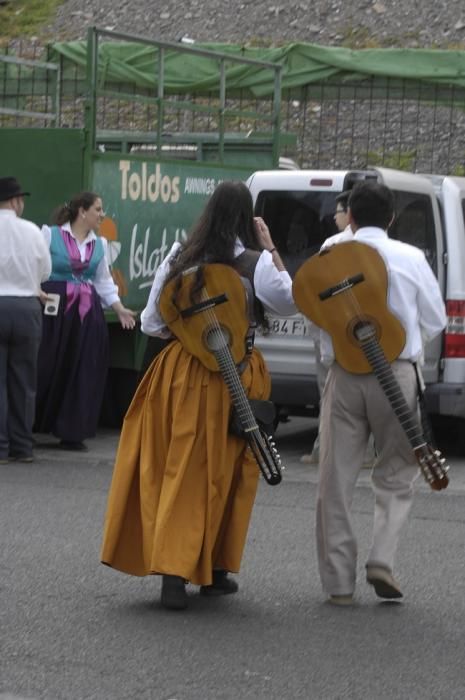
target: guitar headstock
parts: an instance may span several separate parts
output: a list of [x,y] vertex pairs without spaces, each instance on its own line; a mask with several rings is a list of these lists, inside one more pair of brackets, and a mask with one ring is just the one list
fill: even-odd
[[269,466],[271,479],[267,479],[269,483],[274,485],[280,483],[282,479],[282,471],[286,470],[282,463],[281,456],[276,448],[276,444],[272,435],[268,435],[265,430],[260,429],[261,435],[266,442],[272,462],[272,466],[270,468]]
[[280,483],[282,479],[281,473],[284,468],[281,461],[281,458],[277,450],[272,436],[269,436],[262,428],[258,427],[254,430],[251,430],[245,435],[249,446],[252,451],[262,474],[267,483],[271,485],[276,485]]
[[441,452],[430,445],[425,443],[414,450],[418,462],[422,473],[425,479],[429,484],[433,490],[438,491],[446,488],[449,483],[449,479],[447,475],[450,466],[446,465],[446,460],[441,456]]

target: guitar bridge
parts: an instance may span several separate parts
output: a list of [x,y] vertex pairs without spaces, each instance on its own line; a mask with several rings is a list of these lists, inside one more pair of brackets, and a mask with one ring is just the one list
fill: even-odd
[[181,311],[181,315],[183,318],[187,318],[199,313],[203,312],[220,304],[224,303],[229,300],[226,294],[222,294],[215,297],[208,298],[207,300],[199,302]]
[[330,287],[319,294],[320,301],[323,301],[328,299],[351,288],[365,279],[363,273],[358,274],[353,276],[342,281],[336,285]]

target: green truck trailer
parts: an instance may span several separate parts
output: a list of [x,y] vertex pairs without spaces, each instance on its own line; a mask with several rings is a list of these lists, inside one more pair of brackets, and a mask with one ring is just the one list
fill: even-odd
[[[48,223],[53,209],[84,188],[101,195],[106,213],[101,232],[109,241],[109,262],[125,306],[140,311],[144,308],[156,270],[175,240],[183,240],[216,185],[224,179],[245,179],[255,170],[277,167],[282,143],[293,140],[280,133],[280,66],[173,43],[153,41],[91,28],[78,67],[62,54],[59,60],[40,62],[0,56],[4,90],[0,111],[3,118],[0,134],[1,174],[16,176],[31,194],[24,215],[38,224]],[[147,339],[139,330],[123,331],[113,313],[108,312],[111,354],[109,374],[101,422],[112,425],[120,424],[147,358]],[[275,91],[267,110],[253,105],[235,90],[228,91],[229,75],[257,64],[274,77]],[[194,61],[205,60],[218,62],[218,89],[197,90],[195,101],[166,80],[175,61],[179,71],[190,71]],[[115,76],[108,68],[107,50],[133,51],[153,62],[153,84],[141,86],[126,74]],[[70,125],[70,104],[74,99],[74,108],[82,111],[82,124]],[[193,113],[201,131],[180,129],[189,125]],[[17,125],[18,117],[30,122],[25,128]],[[261,131],[253,128],[258,122],[268,127]],[[35,101],[42,94],[39,112]],[[72,82],[75,92],[69,93]]]

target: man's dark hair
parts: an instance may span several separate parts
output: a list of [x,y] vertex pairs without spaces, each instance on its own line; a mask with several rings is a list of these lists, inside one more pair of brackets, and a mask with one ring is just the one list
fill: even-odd
[[348,204],[355,224],[359,228],[369,226],[375,226],[387,230],[394,213],[394,197],[390,189],[386,186],[382,184],[374,182],[364,181],[356,184],[351,191]]
[[340,204],[342,208],[346,211],[348,207],[348,202],[351,191],[349,190],[345,190],[336,196],[335,200],[337,204],[335,205]]

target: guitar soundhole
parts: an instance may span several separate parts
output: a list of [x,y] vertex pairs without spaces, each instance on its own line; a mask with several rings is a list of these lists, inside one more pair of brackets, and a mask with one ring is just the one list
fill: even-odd
[[373,317],[367,316],[362,319],[358,318],[352,320],[347,329],[349,338],[353,344],[359,346],[365,342],[372,339],[379,340],[381,333],[381,328],[379,322]]
[[206,328],[203,334],[203,342],[210,352],[216,352],[221,350],[230,345],[231,337],[229,331],[224,327],[216,324],[207,328]]

